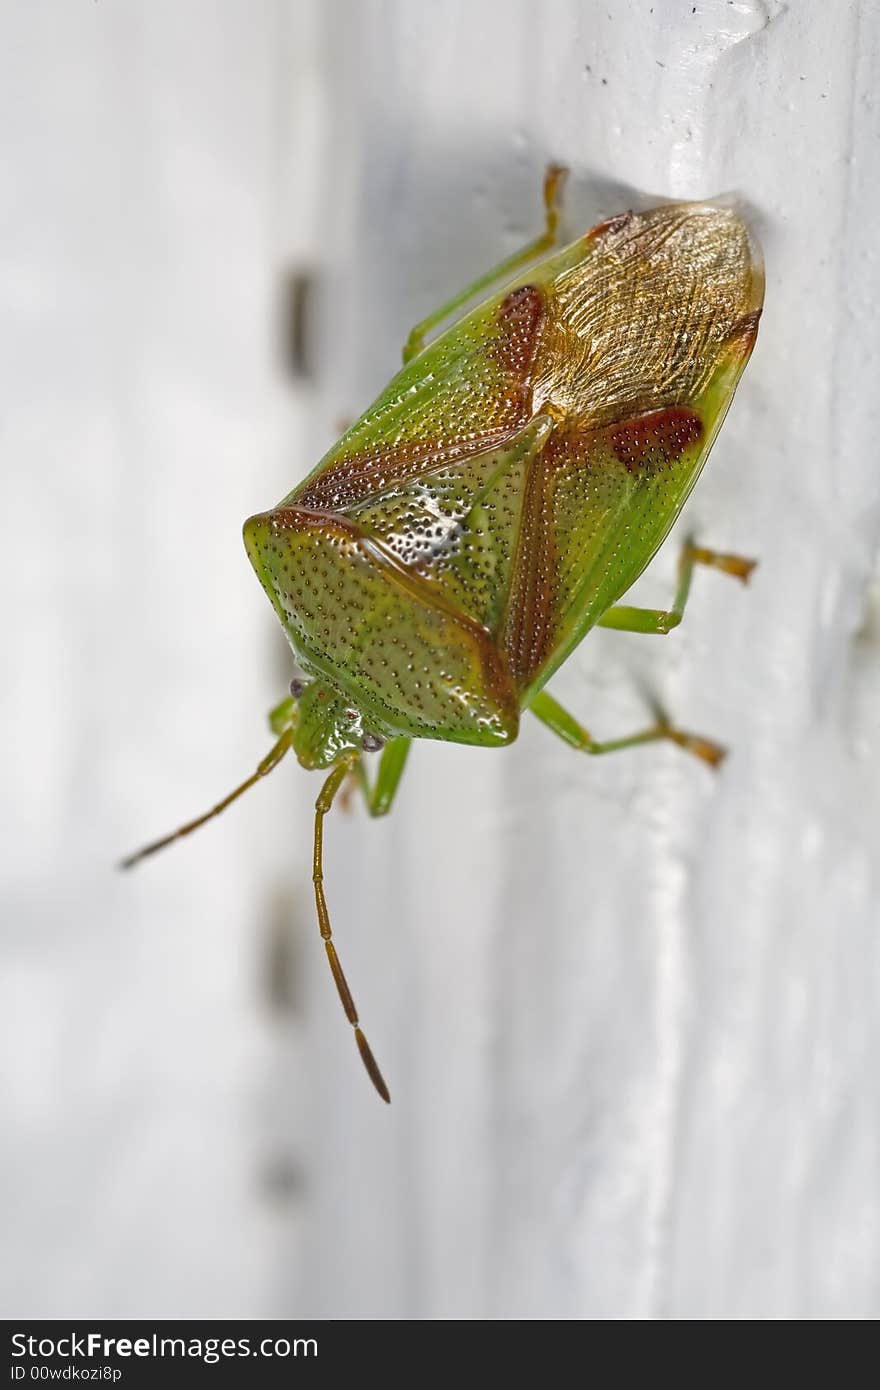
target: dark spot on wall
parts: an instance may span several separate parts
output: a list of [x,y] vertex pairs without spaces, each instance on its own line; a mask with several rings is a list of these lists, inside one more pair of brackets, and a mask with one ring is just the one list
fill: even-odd
[[297,381],[314,379],[315,374],[314,334],[316,289],[316,276],[310,268],[290,268],[283,274],[280,285],[279,332],[279,344],[283,367],[290,378]]

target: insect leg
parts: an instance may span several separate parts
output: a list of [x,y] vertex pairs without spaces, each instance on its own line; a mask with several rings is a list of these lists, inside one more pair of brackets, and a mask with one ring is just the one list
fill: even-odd
[[378,1093],[386,1102],[390,1102],[390,1094],[364,1034],[360,1027],[356,1007],[332,939],[332,931],[323,886],[323,821],[343,783],[352,770],[352,759],[345,759],[336,765],[326,780],[315,803],[314,849],[313,856],[313,881],[319,929],[323,940],[329,964],[345,1014],[354,1029],[356,1042],[364,1065]]
[[726,755],[726,750],[719,745],[701,736],[688,733],[675,728],[661,713],[653,725],[630,736],[607,741],[598,741],[546,691],[541,691],[532,701],[529,707],[535,716],[574,749],[593,755],[602,754],[661,740],[670,741],[714,767],[718,767]]
[[370,786],[363,759],[359,759],[355,769],[355,773],[364,796],[365,803],[370,814],[377,817],[387,814],[391,807],[399,785],[410,749],[411,740],[406,738],[399,738],[388,741],[382,752],[375,783]]
[[149,844],[121,861],[119,867],[127,869],[169,845],[178,839],[188,835],[218,815],[276,767],[291,746],[292,738],[292,729],[286,729],[252,775],[207,812],[165,836]]
[[473,282],[413,328],[403,349],[404,365],[422,350],[426,335],[470,300],[496,283],[503,282],[533,259],[552,248],[556,240],[560,211],[562,192],[568,170],[563,166],[550,163],[545,172],[543,190],[545,210],[545,230],[541,235]]
[[688,540],[683,547],[679,561],[677,587],[673,607],[669,610],[653,610],[621,605],[611,606],[599,621],[598,626],[640,633],[665,635],[681,623],[689,594],[694,568],[698,564],[718,569],[746,583],[758,562],[738,555],[719,552],[697,546]]

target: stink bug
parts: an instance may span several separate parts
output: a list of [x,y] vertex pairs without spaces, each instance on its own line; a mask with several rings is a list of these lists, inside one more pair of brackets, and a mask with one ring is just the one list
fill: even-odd
[[[413,738],[429,738],[488,746],[504,746],[516,739],[521,712],[526,708],[574,748],[590,755],[667,739],[714,766],[724,757],[718,744],[680,729],[663,717],[630,736],[599,742],[543,688],[593,625],[663,635],[681,622],[695,565],[709,565],[745,581],[755,562],[686,543],[672,608],[662,612],[618,604],[667,536],[701,470],[755,342],[763,295],[761,254],[734,212],[712,203],[679,203],[613,217],[553,255],[565,169],[551,165],[545,176],[546,231],[414,328],[403,351],[403,370],[304,480],[273,510],[251,517],[243,526],[246,550],[304,672],[269,718],[277,741],[252,776],[210,811],[124,861],[129,866],[212,818],[277,765],[291,747],[306,769],[330,769],[316,802],[313,879],[318,921],[333,977],[368,1073],[386,1102],[388,1091],[365,1037],[332,940],[322,869],[323,820],[349,775],[355,779],[373,816],[390,810]],[[489,295],[426,345],[427,335],[474,297]],[[382,749],[375,782],[367,778],[364,754]]]

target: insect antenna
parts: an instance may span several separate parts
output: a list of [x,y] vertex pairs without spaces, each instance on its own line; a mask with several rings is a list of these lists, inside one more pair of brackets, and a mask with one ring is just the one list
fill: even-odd
[[346,1017],[354,1029],[356,1043],[366,1070],[377,1092],[386,1103],[390,1103],[390,1093],[360,1025],[357,1011],[332,938],[332,931],[323,886],[323,821],[346,778],[353,769],[353,760],[347,759],[336,765],[324,784],[316,801],[313,864],[313,879],[318,923],[330,967]]
[[292,730],[288,728],[282,734],[258,766],[255,772],[207,812],[123,859],[118,866],[123,869],[129,869],[142,860],[158,852],[177,840],[186,836],[219,814],[277,766],[292,744]]

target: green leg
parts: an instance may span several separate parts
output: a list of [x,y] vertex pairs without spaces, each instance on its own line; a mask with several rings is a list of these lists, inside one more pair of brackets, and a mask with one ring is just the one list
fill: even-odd
[[529,707],[534,715],[573,748],[592,755],[602,754],[661,740],[670,741],[714,767],[718,767],[726,755],[726,750],[708,739],[681,731],[673,726],[661,715],[655,724],[644,730],[624,738],[599,742],[546,691],[542,691],[532,701]]
[[398,738],[389,741],[383,749],[375,782],[370,786],[363,758],[359,758],[355,768],[355,775],[363,793],[365,802],[371,816],[381,816],[387,814],[391,807],[401,779],[412,741],[407,738]]
[[671,610],[652,610],[622,605],[611,606],[599,621],[598,626],[632,632],[665,635],[681,623],[689,594],[694,568],[698,564],[718,569],[746,583],[758,562],[736,555],[722,553],[696,546],[688,540],[683,547],[679,562],[678,583],[673,606]]
[[562,166],[551,164],[546,170],[544,180],[544,200],[546,216],[544,233],[526,246],[506,259],[475,281],[414,327],[403,349],[404,365],[421,351],[427,334],[469,300],[496,283],[507,279],[533,259],[552,248],[556,239],[562,190],[568,170]]

